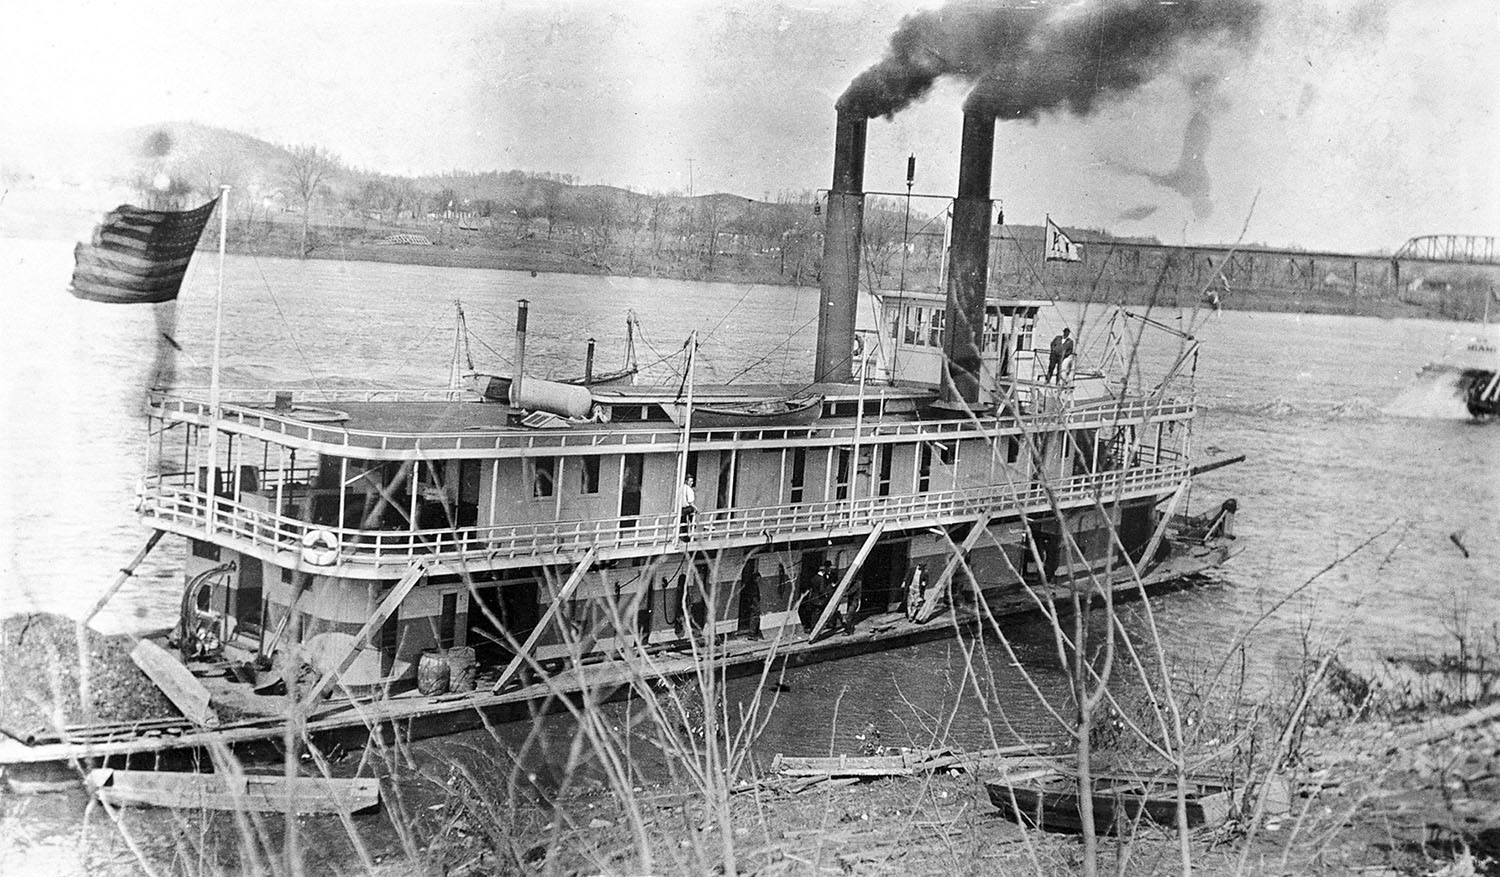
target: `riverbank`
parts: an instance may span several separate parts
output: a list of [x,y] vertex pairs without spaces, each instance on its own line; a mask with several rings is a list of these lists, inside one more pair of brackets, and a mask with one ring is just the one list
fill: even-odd
[[[741,784],[742,791],[709,797],[692,781],[640,782],[623,799],[589,762],[562,778],[541,765],[520,772],[501,750],[460,739],[332,755],[336,774],[373,770],[384,779],[381,812],[353,816],[346,826],[334,817],[269,818],[250,831],[228,814],[131,809],[85,824],[86,794],[0,795],[0,872],[16,873],[54,853],[59,838],[85,838],[76,872],[61,864],[52,873],[134,873],[138,866],[132,846],[156,868],[182,862],[176,839],[190,825],[197,865],[186,873],[243,873],[257,860],[280,864],[272,873],[297,873],[285,857],[290,849],[301,869],[382,875],[581,874],[899,874],[905,877],[1006,874],[1073,875],[1084,865],[1079,837],[1019,827],[990,804],[983,783],[999,778],[991,771],[944,770],[910,777],[824,781],[798,792],[796,784]],[[1286,772],[1293,794],[1289,811],[1193,831],[1187,844],[1195,873],[1463,877],[1494,872],[1500,853],[1500,725],[1493,717],[1414,744],[1431,725],[1431,718],[1338,723],[1311,731],[1301,759]],[[1144,826],[1127,839],[1100,837],[1099,867],[1113,874],[1179,873],[1182,849],[1173,829]]]
[[[645,277],[695,281],[817,287],[819,250],[815,240],[799,238],[797,245],[761,250],[739,243],[725,243],[715,250],[671,236],[642,233],[601,236],[586,229],[560,229],[550,234],[536,229],[516,230],[506,227],[465,228],[445,221],[394,226],[371,222],[354,225],[311,224],[304,256],[309,259],[586,275]],[[1289,290],[1242,287],[1220,297],[1220,306],[1228,310],[1371,316],[1385,319],[1402,318],[1449,319],[1437,297],[1409,301],[1376,287],[1358,295],[1341,287],[1315,285]],[[86,240],[97,212],[23,200],[22,209],[9,208],[0,220],[0,236],[66,240]],[[231,220],[227,251],[236,254],[295,259],[303,250],[300,221],[293,214]],[[1151,301],[1163,306],[1201,306],[1198,287],[1164,290],[1155,276],[1150,284],[1109,289],[1106,297],[1139,307]],[[1055,283],[1045,294],[1060,301],[1100,301],[1100,291]],[[200,258],[217,249],[216,228],[205,233]],[[935,287],[935,275],[925,281],[914,268],[909,288]],[[1000,290],[1001,294],[1035,297],[1035,290]]]
[[[926,875],[981,874],[1076,875],[1083,865],[1080,838],[1019,827],[990,804],[983,783],[999,776],[955,770],[862,782],[825,782],[800,793],[757,790],[729,796],[723,807],[708,807],[701,796],[679,786],[641,787],[630,804],[640,816],[637,830],[624,803],[602,786],[589,786],[548,802],[550,809],[532,810],[532,824],[482,825],[475,818],[495,810],[470,802],[443,805],[457,831],[429,846],[448,873],[516,873],[529,867],[549,873],[632,873],[699,874],[732,869],[741,874],[811,875],[825,873]],[[1293,793],[1290,810],[1194,831],[1188,847],[1196,874],[1465,875],[1492,873],[1500,853],[1500,723],[1493,718],[1430,741],[1410,744],[1427,720],[1347,722],[1316,729],[1307,740],[1303,759],[1286,772]],[[1181,857],[1179,837],[1169,828],[1144,827],[1128,839],[1100,838],[1100,870],[1141,875],[1179,872]],[[495,847],[484,840],[503,830],[508,843]]]
[[[741,284],[786,285],[817,288],[816,266],[804,264],[791,271],[777,253],[721,252],[710,261],[701,254],[667,250],[654,253],[620,249],[582,248],[564,241],[537,237],[521,239],[450,231],[446,241],[427,244],[400,243],[358,235],[333,236],[310,248],[306,258],[570,274],[644,277]],[[1387,319],[1403,318],[1446,319],[1437,305],[1372,296],[1354,297],[1342,291],[1313,288],[1290,293],[1250,289],[1222,297],[1219,306],[1226,310],[1365,316]],[[1165,298],[1157,290],[1144,288],[1119,291],[1128,305],[1205,306],[1196,301],[1196,290]],[[232,242],[229,252],[274,257],[295,257],[297,244],[286,239]],[[1098,292],[1059,286],[1047,292],[1058,301],[1099,301]],[[1037,297],[1033,291],[1015,290],[1017,297]]]

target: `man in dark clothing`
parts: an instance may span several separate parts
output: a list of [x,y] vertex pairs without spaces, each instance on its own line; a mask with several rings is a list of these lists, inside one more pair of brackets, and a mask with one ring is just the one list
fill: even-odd
[[1074,343],[1070,336],[1070,328],[1064,328],[1061,334],[1053,338],[1050,345],[1050,355],[1045,380],[1050,382],[1055,375],[1061,381],[1064,372],[1063,365],[1066,359],[1074,354]]

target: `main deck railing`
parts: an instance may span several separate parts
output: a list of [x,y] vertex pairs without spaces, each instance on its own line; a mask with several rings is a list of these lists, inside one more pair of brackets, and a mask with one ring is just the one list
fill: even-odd
[[144,486],[141,513],[152,526],[238,548],[290,555],[284,562],[293,566],[308,534],[327,530],[337,544],[336,564],[306,569],[360,577],[392,576],[418,558],[478,569],[567,561],[597,545],[604,557],[626,557],[674,550],[685,535],[699,551],[792,540],[839,537],[867,532],[881,521],[892,531],[958,523],[988,512],[995,514],[1038,513],[1057,505],[1071,507],[1166,492],[1188,477],[1188,466],[1174,459],[1150,466],[1080,475],[1045,486],[1039,483],[1003,484],[896,496],[864,497],[769,507],[706,510],[699,513],[690,530],[684,530],[676,513],[662,513],[604,519],[492,525],[451,529],[387,531],[325,526],[254,508],[229,498],[207,494],[183,475],[156,476]]
[[[366,451],[416,452],[422,455],[503,455],[597,453],[604,447],[631,450],[674,450],[681,444],[682,430],[672,426],[625,426],[539,430],[501,428],[444,432],[405,432],[360,430],[294,420],[270,410],[223,404],[217,421],[266,438],[279,436],[339,447],[350,457]],[[722,443],[739,447],[784,446],[789,437],[808,445],[849,445],[858,433],[860,443],[911,440],[941,440],[953,438],[981,438],[1029,432],[1188,417],[1195,411],[1192,401],[1152,396],[1122,401],[1072,405],[1065,410],[1037,411],[997,422],[965,419],[896,421],[872,418],[857,428],[851,423],[692,430],[694,447],[713,447]],[[212,411],[206,402],[159,394],[151,402],[157,416],[207,422]]]

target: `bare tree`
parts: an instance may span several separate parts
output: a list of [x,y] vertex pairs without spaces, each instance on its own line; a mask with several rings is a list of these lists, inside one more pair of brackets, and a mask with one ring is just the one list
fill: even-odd
[[285,176],[285,181],[290,191],[301,205],[302,215],[301,241],[299,256],[305,258],[309,251],[308,244],[311,203],[319,193],[327,176],[335,169],[337,162],[333,155],[323,148],[315,145],[302,145],[289,148]]

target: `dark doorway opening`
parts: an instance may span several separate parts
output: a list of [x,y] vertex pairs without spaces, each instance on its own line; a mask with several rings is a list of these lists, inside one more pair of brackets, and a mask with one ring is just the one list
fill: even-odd
[[491,665],[507,662],[515,655],[506,634],[518,643],[524,641],[541,618],[541,608],[538,604],[538,586],[536,580],[520,580],[503,583],[476,583],[472,592],[467,616],[466,643],[475,649],[476,660],[482,664]]

